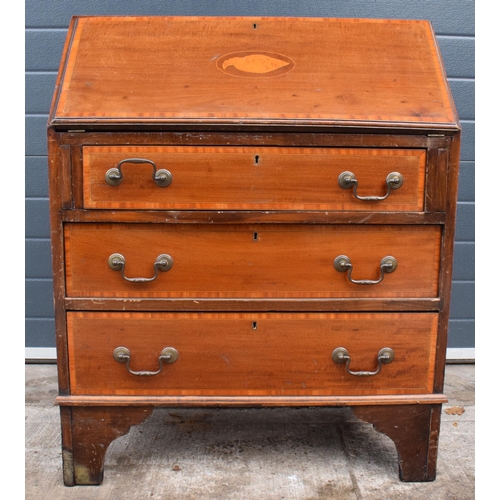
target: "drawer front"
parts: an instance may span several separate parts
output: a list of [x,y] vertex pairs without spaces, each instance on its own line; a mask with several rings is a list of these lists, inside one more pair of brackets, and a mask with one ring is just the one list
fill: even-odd
[[[295,210],[413,211],[423,211],[426,154],[424,150],[381,149],[212,147],[203,147],[85,146],[83,152],[84,204],[86,208],[139,209],[175,209],[236,210],[240,209]],[[356,199],[353,183],[343,188],[339,184],[339,176],[345,172],[353,173],[357,183],[356,196],[386,198],[375,202]],[[387,175],[395,172],[402,176],[403,183],[398,189],[392,181],[388,190]],[[162,179],[154,181],[154,173]],[[114,169],[107,179],[107,172]]]
[[[119,313],[69,312],[68,317],[68,332],[71,390],[72,394],[128,395],[322,395],[419,394],[432,392],[433,372],[438,313],[341,313],[337,314],[191,313]],[[347,372],[377,372],[379,351],[384,348],[391,348],[395,357],[390,363],[381,364],[378,374],[363,376],[353,375]],[[351,360],[350,364],[333,362],[332,354],[339,347],[346,349]],[[174,362],[160,361],[159,357],[165,348],[175,348],[177,358]],[[128,350],[129,364],[116,361],[113,354],[119,346]],[[162,368],[158,374],[146,376],[131,373],[158,372]]]
[[[259,225],[151,224],[69,224],[65,226],[67,296],[74,297],[186,297],[225,298],[242,297],[260,298],[305,297],[436,297],[438,292],[441,230],[439,226],[376,226],[263,224]],[[334,263],[339,256],[346,256],[351,263],[351,269],[336,270]],[[162,271],[155,263],[161,255],[169,256],[170,270]],[[397,267],[392,273],[381,262],[387,257],[394,257]],[[350,282],[368,280],[376,283],[368,285]],[[122,256],[122,264],[114,257]]]

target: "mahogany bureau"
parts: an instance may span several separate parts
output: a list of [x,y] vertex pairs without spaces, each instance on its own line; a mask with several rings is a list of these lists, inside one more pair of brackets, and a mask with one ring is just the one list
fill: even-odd
[[447,338],[459,158],[460,126],[433,31],[427,21],[355,19],[182,17],[74,17],[68,32],[48,124],[50,198],[60,409],[62,426],[63,472],[65,485],[102,483],[105,451],[112,441],[146,419],[157,406],[350,406],[355,414],[395,441],[402,481],[432,481],[435,477]]

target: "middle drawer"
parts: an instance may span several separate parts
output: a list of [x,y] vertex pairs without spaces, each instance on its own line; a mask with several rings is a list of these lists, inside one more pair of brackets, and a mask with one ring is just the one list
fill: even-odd
[[168,224],[69,223],[65,225],[66,294],[70,297],[148,297],[253,298],[378,297],[436,297],[438,292],[441,226],[418,226],[404,225],[380,226],[260,224],[252,225]]

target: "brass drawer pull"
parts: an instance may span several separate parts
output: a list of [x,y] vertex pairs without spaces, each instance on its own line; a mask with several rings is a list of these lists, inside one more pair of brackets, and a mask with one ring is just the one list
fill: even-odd
[[129,282],[138,283],[144,283],[154,281],[158,277],[159,271],[168,271],[173,265],[173,260],[171,256],[167,254],[162,254],[158,256],[154,264],[155,275],[150,278],[130,278],[124,275],[125,265],[125,257],[118,253],[114,253],[108,259],[108,264],[111,269],[116,271],[120,271],[122,278]]
[[389,173],[386,178],[387,192],[384,197],[372,196],[361,197],[357,195],[357,190],[358,182],[354,174],[348,171],[344,171],[339,175],[338,182],[339,186],[345,189],[353,188],[353,194],[358,200],[365,201],[379,201],[384,200],[388,197],[392,190],[397,190],[403,185],[404,179],[400,173],[396,172]]
[[167,347],[162,350],[160,355],[158,359],[159,361],[159,366],[158,370],[154,372],[148,371],[134,371],[130,369],[130,351],[128,348],[120,346],[115,349],[113,353],[113,358],[119,363],[126,363],[126,367],[129,373],[133,375],[140,376],[151,376],[159,374],[162,371],[163,363],[167,363],[169,364],[173,363],[177,360],[178,356],[178,352],[175,348]]
[[115,186],[119,185],[123,179],[123,174],[121,170],[122,164],[127,163],[136,163],[134,164],[148,163],[152,165],[153,171],[152,178],[159,187],[167,187],[172,181],[172,176],[171,172],[165,169],[156,170],[156,164],[152,161],[147,159],[137,158],[129,158],[123,160],[118,163],[117,167],[108,170],[105,175],[106,182],[110,185]]
[[380,278],[377,280],[355,280],[351,277],[353,266],[348,256],[343,255],[339,255],[334,262],[334,268],[339,272],[348,272],[347,276],[350,281],[355,284],[364,285],[373,285],[379,283],[383,280],[385,274],[394,272],[397,268],[398,264],[396,259],[391,256],[387,256],[382,259],[380,263]]
[[340,347],[335,349],[332,353],[332,358],[335,363],[341,364],[346,363],[346,370],[350,375],[357,376],[372,376],[376,375],[380,372],[382,364],[386,364],[391,363],[394,359],[394,351],[390,348],[386,347],[381,349],[378,354],[377,361],[378,359],[378,368],[374,371],[351,371],[349,367],[350,367],[351,359],[346,348]]

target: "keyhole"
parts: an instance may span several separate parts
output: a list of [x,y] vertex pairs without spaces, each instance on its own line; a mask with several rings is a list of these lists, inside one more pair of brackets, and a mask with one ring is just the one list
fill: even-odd
[[255,322],[252,322],[252,329],[255,330],[257,329],[257,322],[253,321]]
[[254,232],[253,235],[253,241],[258,241],[258,232]]
[[253,25],[253,29],[257,29],[257,25],[255,22]]
[[255,155],[254,160],[254,164],[257,165],[259,164],[260,159],[259,155]]

